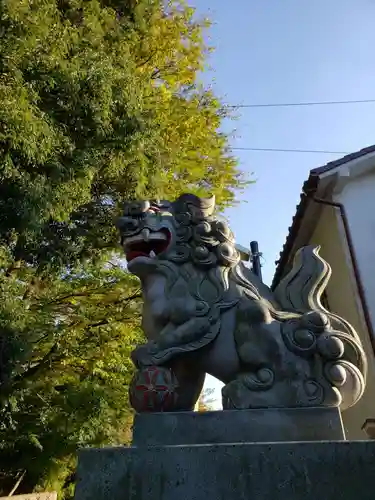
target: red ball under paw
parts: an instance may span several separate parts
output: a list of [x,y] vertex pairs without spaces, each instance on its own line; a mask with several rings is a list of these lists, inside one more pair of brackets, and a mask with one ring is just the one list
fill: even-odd
[[138,412],[162,412],[173,411],[177,402],[178,394],[178,380],[172,371],[168,368],[156,366],[151,366],[140,369],[134,376],[129,389],[129,396],[132,407]]

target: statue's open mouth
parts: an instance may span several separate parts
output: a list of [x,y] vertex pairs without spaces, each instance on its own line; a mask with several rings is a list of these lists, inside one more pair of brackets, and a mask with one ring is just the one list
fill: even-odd
[[156,258],[158,255],[167,250],[171,240],[171,235],[169,231],[165,229],[158,231],[152,231],[146,228],[138,234],[127,238],[124,242],[124,248],[127,261],[130,262],[139,257]]

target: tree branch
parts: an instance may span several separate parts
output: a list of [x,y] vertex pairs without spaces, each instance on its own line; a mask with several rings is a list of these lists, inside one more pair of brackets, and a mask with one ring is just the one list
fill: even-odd
[[149,57],[148,57],[144,60],[140,62],[137,66],[137,68],[140,68],[144,66],[151,61],[158,52],[156,49]]
[[[106,289],[100,288],[96,288],[94,289],[88,290],[84,292],[79,292],[67,294],[63,296],[57,298],[45,303],[43,307],[55,304],[58,304],[70,298],[79,297],[86,297],[93,294],[98,293],[102,293],[102,294],[106,292]],[[126,302],[133,299],[141,297],[140,290],[139,288],[136,293],[125,299],[123,300]],[[37,306],[36,304],[32,306],[33,309],[38,308],[38,304]],[[109,285],[108,289],[112,288]]]
[[[54,304],[58,304],[61,303],[70,298],[79,297],[86,297],[97,292],[98,294],[99,292],[104,293],[104,291],[105,290],[96,288],[94,289],[88,290],[84,292],[78,292],[67,294],[65,295],[52,300],[42,305],[42,307],[46,307]],[[30,307],[33,309],[37,309],[41,306],[39,305],[35,304]]]
[[58,343],[55,343],[45,356],[35,365],[28,369],[22,373],[15,376],[12,381],[12,387],[19,385],[24,381],[35,375],[37,373],[45,366],[46,366],[51,359],[53,355],[57,351]]
[[17,480],[14,486],[10,492],[8,496],[10,497],[14,495],[14,494],[18,488],[24,477],[26,473],[26,470],[24,470],[21,474],[20,476]]

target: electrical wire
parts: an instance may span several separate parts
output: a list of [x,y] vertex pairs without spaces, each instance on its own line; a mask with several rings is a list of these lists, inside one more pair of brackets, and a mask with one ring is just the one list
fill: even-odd
[[272,152],[298,153],[308,153],[329,154],[333,154],[344,155],[351,154],[348,152],[338,151],[316,150],[293,149],[289,149],[267,148],[262,148],[242,147],[230,147],[231,150],[245,151],[249,151]]
[[364,100],[355,100],[333,101],[326,101],[306,102],[284,103],[262,103],[257,104],[255,103],[247,104],[229,105],[223,107],[227,108],[265,108],[288,107],[298,107],[335,105],[347,105],[354,104],[375,103],[375,99],[366,99]]

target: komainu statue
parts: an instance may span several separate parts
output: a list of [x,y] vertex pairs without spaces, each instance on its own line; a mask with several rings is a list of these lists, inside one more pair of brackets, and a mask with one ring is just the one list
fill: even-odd
[[137,411],[180,411],[193,409],[201,391],[206,372],[224,382],[222,393],[224,409],[242,409],[272,407],[338,406],[343,409],[353,406],[361,397],[364,391],[367,368],[366,358],[358,335],[348,322],[323,308],[320,299],[330,277],[330,267],[318,254],[319,248],[305,246],[296,255],[293,267],[273,292],[248,268],[242,263],[235,247],[233,235],[226,222],[214,215],[215,199],[202,199],[186,193],[173,202],[145,201],[128,203],[118,223],[129,271],[140,278],[144,301],[142,326],[148,341],[133,351],[132,358],[138,370],[130,391],[131,402]]

